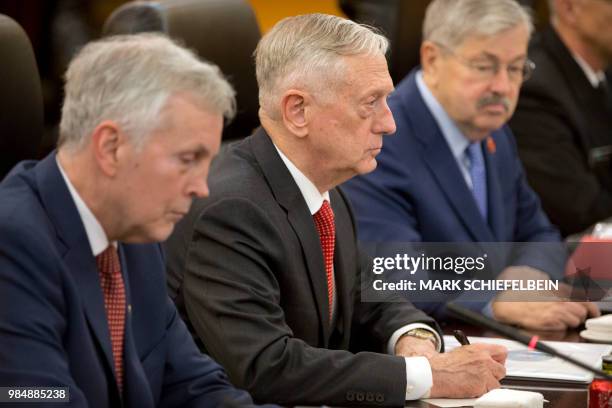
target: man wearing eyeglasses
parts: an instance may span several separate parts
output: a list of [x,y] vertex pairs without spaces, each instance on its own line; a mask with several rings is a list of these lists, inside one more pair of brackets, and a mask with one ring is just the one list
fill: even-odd
[[[375,171],[344,184],[357,213],[361,241],[404,246],[411,242],[486,242],[559,242],[560,236],[542,211],[538,197],[527,184],[516,150],[514,138],[506,124],[514,111],[522,82],[528,79],[535,67],[527,58],[527,48],[532,28],[530,15],[513,0],[433,0],[426,11],[421,49],[421,66],[412,72],[400,83],[388,101],[397,125],[396,134],[386,140]],[[589,304],[562,302],[499,301],[514,298],[506,292],[477,301],[465,302],[466,306],[508,323],[539,329],[562,329],[579,326],[589,314],[598,314],[596,308]],[[516,254],[506,253],[492,265],[493,272],[501,277],[531,277],[545,280],[558,271],[563,258],[551,259],[540,255],[537,248]],[[446,316],[443,299],[432,297],[418,306],[439,318]],[[458,299],[465,300],[472,295],[464,292]]]

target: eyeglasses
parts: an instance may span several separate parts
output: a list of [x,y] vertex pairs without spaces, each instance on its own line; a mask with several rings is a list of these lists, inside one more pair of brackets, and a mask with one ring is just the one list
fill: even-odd
[[490,56],[485,56],[486,60],[470,60],[458,54],[448,47],[441,44],[435,43],[447,53],[455,57],[463,65],[470,69],[476,77],[482,80],[490,80],[496,77],[502,68],[505,67],[509,80],[517,83],[521,83],[529,79],[532,75],[536,67],[535,63],[528,59],[521,62],[506,65],[502,63],[494,57]]

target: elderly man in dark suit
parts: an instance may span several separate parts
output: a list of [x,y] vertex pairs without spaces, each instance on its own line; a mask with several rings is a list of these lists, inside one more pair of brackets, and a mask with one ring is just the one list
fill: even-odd
[[251,391],[256,400],[286,404],[374,405],[401,406],[405,400],[425,396],[476,396],[496,386],[504,371],[505,350],[478,345],[439,355],[440,337],[433,320],[407,303],[362,302],[360,294],[360,275],[368,276],[356,240],[355,225],[348,201],[336,186],[354,175],[374,170],[384,134],[394,132],[395,124],[385,99],[393,88],[384,56],[388,40],[366,27],[338,17],[316,14],[284,19],[262,38],[256,51],[256,69],[259,86],[261,128],[245,140],[229,147],[215,162],[211,171],[211,198],[198,201],[167,243],[170,290],[192,325],[207,351],[224,365],[234,383]]
[[[42,161],[20,163],[0,185],[0,378],[2,387],[66,387],[65,400],[74,407],[207,407],[253,404],[248,394],[231,386],[221,366],[200,353],[166,292],[163,255],[158,242],[167,238],[176,222],[188,211],[193,197],[207,196],[206,178],[210,162],[219,149],[224,115],[231,116],[234,109],[234,92],[215,66],[200,62],[191,52],[158,35],[115,37],[86,45],[68,67],[58,149]],[[63,394],[56,391],[44,395],[59,399]]]
[[558,225],[563,235],[579,233],[595,223],[612,216],[612,83],[603,73],[612,65],[612,2],[605,0],[550,0],[551,26],[534,37],[528,52],[538,67],[532,78],[523,85],[516,112],[509,124],[516,136],[520,157],[525,166],[528,180],[542,200],[542,205],[554,224]]

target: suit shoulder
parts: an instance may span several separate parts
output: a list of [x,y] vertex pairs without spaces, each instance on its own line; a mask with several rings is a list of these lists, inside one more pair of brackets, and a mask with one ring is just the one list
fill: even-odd
[[0,222],[0,235],[7,236],[14,239],[24,235],[34,235],[41,236],[41,230],[50,228],[50,222],[46,213],[44,206],[31,178],[26,173],[14,173],[0,184]]
[[32,279],[37,280],[41,278],[41,273],[49,278],[54,275],[51,271],[60,271],[60,256],[57,249],[57,234],[45,211],[44,207],[36,191],[28,184],[18,178],[13,177],[0,187],[0,240],[0,264],[3,265],[1,273],[14,273],[14,269],[19,270],[19,276],[24,278],[28,274]]
[[[250,148],[250,141],[247,137],[247,139],[233,143],[224,148],[212,165],[209,177],[209,184],[212,198],[243,197],[241,198],[256,197],[263,190],[268,189],[261,169]],[[203,200],[209,202],[212,200]]]

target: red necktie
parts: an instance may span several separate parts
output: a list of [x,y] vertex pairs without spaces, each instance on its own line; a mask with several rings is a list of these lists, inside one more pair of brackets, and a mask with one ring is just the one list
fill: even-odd
[[313,217],[320,239],[321,246],[324,259],[327,281],[329,312],[329,322],[332,320],[334,288],[333,265],[335,238],[335,228],[333,211],[328,201],[325,199],[321,207]]
[[125,321],[126,301],[125,289],[121,271],[120,263],[117,251],[112,244],[106,250],[96,257],[96,262],[98,268],[108,322],[113,354],[117,384],[121,393],[123,388],[123,350]]

